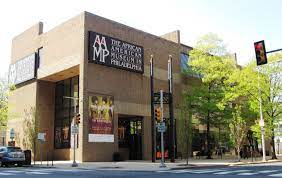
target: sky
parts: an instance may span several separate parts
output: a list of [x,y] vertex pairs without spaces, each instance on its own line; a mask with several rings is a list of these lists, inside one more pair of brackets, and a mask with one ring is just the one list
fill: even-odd
[[9,68],[11,53],[11,44],[13,37],[40,21],[44,22],[44,33],[58,25],[84,11],[87,11],[141,30],[159,36],[175,30],[180,30],[181,34],[181,42],[189,46],[194,46],[198,38],[210,32],[218,34],[223,40],[226,45],[229,52],[237,54],[238,63],[245,66],[254,56],[254,50],[253,43],[256,41],[265,40],[266,48],[267,51],[282,48],[282,13],[281,9],[282,5],[282,0],[188,0],[96,0],[9,0],[7,1],[2,1],[0,7],[0,20],[1,24],[0,31],[0,77],[6,76]]

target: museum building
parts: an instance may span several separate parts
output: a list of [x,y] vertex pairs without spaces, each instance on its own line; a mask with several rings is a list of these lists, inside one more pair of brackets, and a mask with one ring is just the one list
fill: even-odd
[[[61,24],[47,32],[43,32],[43,23],[39,22],[14,38],[12,42],[11,63],[9,71],[9,82],[17,87],[9,96],[9,113],[8,130],[14,128],[16,145],[20,146],[25,149],[29,147],[28,134],[32,122],[30,118],[35,117],[34,123],[37,133],[45,133],[45,142],[36,141],[36,158],[38,159],[41,150],[46,160],[48,154],[52,154],[55,160],[73,160],[73,150],[72,121],[76,113],[80,114],[81,121],[76,137],[77,143],[76,148],[76,159],[80,161],[112,161],[113,153],[119,153],[122,160],[151,160],[153,153],[152,125],[151,112],[150,58],[153,54],[154,66],[154,92],[161,90],[168,91],[168,64],[169,54],[172,58],[173,94],[173,110],[176,127],[179,116],[179,107],[181,99],[181,92],[184,88],[191,87],[189,82],[194,79],[182,75],[182,69],[187,67],[188,53],[191,47],[181,44],[179,30],[160,36],[156,36],[142,31],[87,12],[84,12]],[[159,136],[156,132],[156,155],[159,151]],[[166,105],[164,112],[164,117],[169,118],[168,110]],[[165,136],[165,150],[170,146]],[[177,133],[175,147],[177,150]]]

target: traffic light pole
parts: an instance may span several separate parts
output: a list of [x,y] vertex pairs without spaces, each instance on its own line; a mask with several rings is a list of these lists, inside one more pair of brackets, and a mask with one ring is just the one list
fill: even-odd
[[261,95],[260,80],[260,67],[258,67],[258,82],[259,98],[259,102],[260,116],[260,120],[259,124],[261,128],[262,145],[262,149],[263,155],[262,161],[264,161],[265,163],[266,159],[265,146],[265,142],[264,133],[265,135],[264,131],[265,133],[264,125],[264,121],[262,107],[262,99]]
[[265,52],[267,53],[267,54],[275,52],[282,51],[282,49],[277,49],[275,50]]
[[[165,163],[164,162],[164,132],[161,132],[161,163],[160,167],[166,167]],[[162,124],[164,120],[163,119],[163,92],[164,91],[160,90],[160,100],[161,116],[161,122]]]
[[[78,165],[76,161],[76,135],[74,132],[73,136],[74,138],[73,153],[73,162],[71,166],[74,167],[78,167]],[[75,97],[64,96],[63,98],[67,99],[71,99],[74,103],[74,117],[75,117],[77,113],[76,112],[77,101],[78,99],[79,98]],[[74,121],[75,120],[73,120],[74,127],[76,124]]]

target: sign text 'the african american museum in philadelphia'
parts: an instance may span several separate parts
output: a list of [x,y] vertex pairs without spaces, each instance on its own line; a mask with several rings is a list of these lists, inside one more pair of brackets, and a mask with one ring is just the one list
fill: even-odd
[[99,64],[131,71],[133,72],[144,73],[144,58],[143,60],[144,54],[143,47],[136,45],[114,38],[94,32],[90,31],[89,35],[88,58],[89,62],[93,62]]

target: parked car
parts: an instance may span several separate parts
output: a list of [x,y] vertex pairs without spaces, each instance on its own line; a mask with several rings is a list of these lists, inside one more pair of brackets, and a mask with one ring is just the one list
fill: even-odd
[[13,165],[22,166],[25,160],[25,155],[21,149],[20,147],[13,147],[10,146],[6,147],[0,147],[0,164],[1,168],[3,166]]

